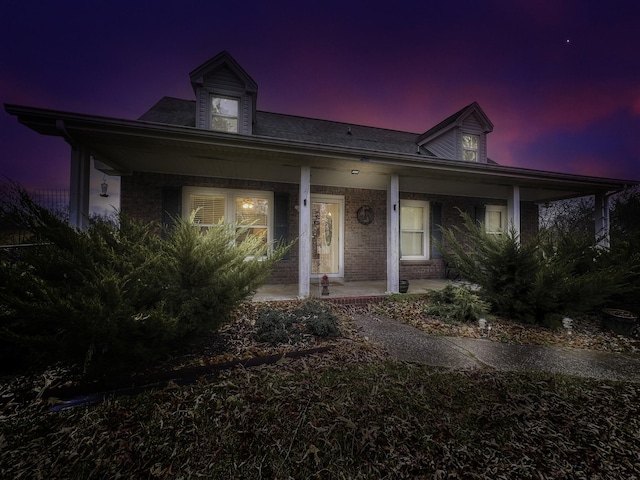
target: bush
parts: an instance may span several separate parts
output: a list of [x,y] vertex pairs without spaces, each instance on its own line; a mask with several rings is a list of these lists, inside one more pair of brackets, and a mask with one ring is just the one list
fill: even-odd
[[297,309],[287,311],[268,309],[261,312],[256,323],[256,329],[255,338],[260,342],[269,343],[273,345],[282,344],[292,344],[297,342],[305,335],[312,335],[322,338],[332,338],[340,335],[337,323],[337,319],[328,306],[321,302],[310,300]]
[[287,249],[281,246],[268,255],[269,246],[252,236],[237,242],[238,234],[234,228],[222,225],[203,231],[178,218],[174,230],[167,232],[165,242],[153,233],[155,226],[142,224],[121,215],[115,221],[92,217],[86,230],[78,230],[45,209],[35,204],[21,188],[15,186],[4,206],[37,241],[35,246],[13,251],[0,259],[0,346],[3,363],[53,363],[61,360],[74,363],[91,377],[122,370],[156,359],[178,344],[196,340],[205,333],[215,331],[228,317],[230,312],[249,296],[267,279],[273,265]]
[[626,280],[627,270],[625,266],[611,261],[607,252],[595,246],[595,239],[568,234],[551,236],[544,230],[529,243],[522,245],[513,229],[500,236],[486,234],[481,225],[476,225],[467,214],[463,214],[464,228],[443,229],[445,259],[457,268],[465,278],[481,287],[479,293],[491,306],[494,312],[511,318],[527,322],[546,323],[550,314],[574,314],[585,312],[606,304],[613,295],[631,288]]
[[486,316],[489,310],[489,305],[486,301],[481,300],[479,296],[467,288],[449,283],[441,290],[435,290],[429,293],[429,303],[425,309],[425,313],[438,316],[444,319],[451,319],[464,322],[474,321],[482,317]]

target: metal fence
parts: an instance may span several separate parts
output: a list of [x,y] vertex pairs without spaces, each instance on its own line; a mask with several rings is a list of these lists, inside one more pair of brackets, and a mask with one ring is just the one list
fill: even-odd
[[[69,208],[69,190],[61,189],[40,189],[30,192],[31,198],[39,205],[49,210],[62,218],[68,218]],[[0,250],[10,249],[23,246],[34,241],[30,232],[26,230],[23,226],[13,221],[9,218],[2,217],[0,220]],[[6,254],[7,250],[2,253]]]
[[69,209],[69,190],[61,189],[39,189],[33,191],[32,196],[34,201],[38,204],[47,209],[57,213],[66,213]]

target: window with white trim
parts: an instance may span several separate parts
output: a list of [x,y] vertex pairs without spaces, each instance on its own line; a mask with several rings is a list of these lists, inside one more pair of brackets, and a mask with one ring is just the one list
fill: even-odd
[[409,200],[402,200],[400,208],[400,239],[401,259],[406,260],[424,260],[429,258],[429,230],[428,226],[429,212],[429,203],[425,201]]
[[470,134],[463,134],[462,138],[463,160],[473,162],[478,162],[479,140],[479,136]]
[[507,206],[491,205],[486,205],[485,210],[485,231],[489,234],[500,235],[507,231]]
[[183,192],[183,210],[189,216],[195,211],[194,223],[202,227],[206,228],[225,223],[231,223],[237,226],[239,230],[238,244],[248,235],[253,235],[259,237],[266,243],[272,241],[273,223],[273,192],[206,188],[200,187],[184,187]]
[[239,100],[235,98],[211,95],[211,117],[210,124],[212,130],[227,132],[237,133],[239,125]]

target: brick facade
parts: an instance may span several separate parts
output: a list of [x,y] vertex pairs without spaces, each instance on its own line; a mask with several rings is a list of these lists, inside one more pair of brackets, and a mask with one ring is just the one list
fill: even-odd
[[[312,194],[344,195],[344,281],[384,280],[386,276],[387,237],[386,191],[312,185]],[[247,180],[135,172],[130,176],[121,177],[121,211],[146,222],[160,222],[162,217],[162,187],[173,186],[189,186],[251,190],[263,190],[288,195],[288,240],[296,239],[298,232],[298,213],[295,208],[298,202],[299,188],[296,184]],[[442,224],[447,227],[463,225],[458,209],[466,212],[473,218],[484,205],[506,205],[506,202],[492,199],[421,194],[400,192],[400,198],[436,202],[442,204]],[[445,276],[444,262],[440,258],[422,261],[400,262],[400,278],[412,279],[441,278]],[[298,248],[294,245],[285,259],[281,260],[275,268],[269,282],[275,284],[298,283]],[[525,242],[538,232],[538,207],[533,203],[521,202],[521,237]],[[363,204],[373,208],[374,218],[372,223],[364,225],[357,221],[357,211]]]

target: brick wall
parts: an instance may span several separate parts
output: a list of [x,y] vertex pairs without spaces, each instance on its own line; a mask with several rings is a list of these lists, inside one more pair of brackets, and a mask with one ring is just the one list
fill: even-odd
[[[345,200],[344,223],[345,227],[344,250],[344,281],[356,281],[381,280],[386,278],[386,226],[387,222],[386,209],[386,192],[378,190],[312,186],[312,193],[324,194],[343,195]],[[357,221],[357,210],[364,205],[370,206],[374,214],[374,219],[369,225],[363,225]]]
[[[122,177],[121,186],[121,209],[123,213],[133,216],[145,222],[160,222],[162,217],[162,188],[166,186],[187,186],[255,190],[262,190],[289,194],[288,222],[289,242],[298,236],[298,214],[294,207],[297,203],[299,192],[298,186],[294,184],[231,179],[135,172],[130,176]],[[286,257],[276,265],[268,283],[278,284],[298,283],[298,251],[296,243],[290,250]]]
[[[343,195],[345,200],[344,281],[382,280],[386,278],[386,227],[387,223],[386,206],[386,191],[332,187],[312,185],[312,194]],[[162,217],[162,186],[192,186],[254,190],[263,190],[287,194],[289,198],[288,219],[289,241],[298,236],[298,213],[294,208],[298,201],[299,192],[298,185],[285,183],[148,173],[134,172],[132,176],[121,177],[121,208],[124,213],[134,216],[146,222],[160,222]],[[507,204],[493,199],[407,193],[402,191],[399,198],[438,202],[442,204],[442,223],[447,227],[463,225],[458,208],[474,218],[478,207],[488,204]],[[408,279],[433,278],[443,278],[445,274],[444,262],[440,258],[417,262],[400,262],[400,277]],[[298,283],[298,248],[296,244],[275,268],[269,282],[275,284]],[[538,232],[538,207],[532,203],[521,202],[522,241],[526,241]],[[357,210],[364,205],[369,205],[374,211],[374,221],[368,225],[361,225],[357,219]]]

